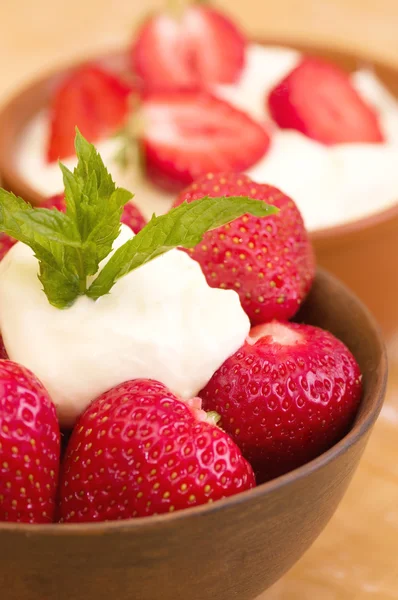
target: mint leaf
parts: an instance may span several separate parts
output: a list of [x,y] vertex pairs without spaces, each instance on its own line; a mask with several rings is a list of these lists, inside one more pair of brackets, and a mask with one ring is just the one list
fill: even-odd
[[87,141],[77,129],[75,141],[75,145],[78,163],[73,173],[63,165],[60,165],[63,175],[65,190],[66,214],[76,223],[82,244],[82,262],[86,276],[93,275],[98,271],[99,264],[111,251],[113,243],[120,231],[120,221],[124,205],[132,198],[132,194],[126,190],[116,187],[101,158],[94,146]]
[[58,307],[62,307],[70,305],[79,293],[79,278],[74,266],[76,262],[76,252],[80,245],[79,236],[74,224],[68,216],[62,213],[45,209],[35,209],[13,194],[0,189],[0,230],[14,238],[30,246],[39,262],[39,278],[50,303]]
[[124,206],[132,196],[129,192],[116,186],[93,145],[87,142],[77,130],[75,146],[79,162],[73,173],[61,164],[65,187],[66,213],[33,207],[13,194],[0,189],[0,230],[31,247],[39,263],[39,278],[50,303],[59,308],[70,306],[78,296],[85,294],[94,300],[109,292],[116,281],[124,275],[176,247],[193,247],[199,243],[207,231],[221,226],[247,213],[260,217],[265,217],[277,212],[276,208],[261,201],[243,197],[204,198],[189,204],[185,203],[166,214],[158,217],[154,216],[144,229],[115,252],[87,290],[88,277],[98,274],[99,263],[109,254],[120,231],[120,221]]
[[94,299],[108,293],[117,280],[131,271],[145,264],[160,255],[176,247],[192,248],[200,242],[207,231],[221,226],[247,213],[260,217],[264,217],[277,212],[277,208],[269,205],[260,200],[256,200],[245,197],[228,197],[214,198],[206,197],[188,204],[185,202],[168,213],[159,217],[153,216],[149,223],[133,238],[127,242],[116,251],[91,285],[87,292],[88,296]]

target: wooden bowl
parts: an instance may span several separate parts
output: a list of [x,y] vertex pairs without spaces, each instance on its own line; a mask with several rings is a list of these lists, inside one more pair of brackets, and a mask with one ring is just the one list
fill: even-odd
[[[314,231],[312,235],[319,265],[330,270],[351,287],[368,306],[375,315],[382,327],[385,336],[391,336],[398,327],[398,314],[395,307],[398,302],[398,287],[395,279],[398,262],[398,193],[397,202],[393,207],[370,216],[347,224]],[[17,168],[16,157],[18,150],[18,141],[26,125],[38,111],[46,106],[55,87],[68,70],[75,68],[75,63],[35,81],[16,94],[0,112],[0,174],[2,174],[5,186],[32,203],[39,204],[43,199],[42,195],[30,187]],[[336,63],[344,68],[352,71],[369,61],[351,53],[314,46],[305,46],[301,43],[289,44],[306,53],[321,56]],[[398,95],[398,69],[374,60],[372,67],[375,72],[394,94]],[[127,57],[124,51],[111,53],[96,59],[97,63],[107,66],[120,72],[128,69]],[[256,40],[260,43],[269,44],[281,44],[280,40]]]
[[372,316],[359,300],[334,277],[321,270],[317,275],[314,286],[298,318],[329,330],[346,343],[358,360],[363,374],[364,394],[355,423],[344,439],[318,458],[290,473],[242,494],[215,503],[161,516],[94,525],[57,525],[39,526],[0,524],[0,600],[110,600],[253,600],[287,571],[316,539],[335,511],[355,471],[383,402],[387,376],[387,362],[383,343]]

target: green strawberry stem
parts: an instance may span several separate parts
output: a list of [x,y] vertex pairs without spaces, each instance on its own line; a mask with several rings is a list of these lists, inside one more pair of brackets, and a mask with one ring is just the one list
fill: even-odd
[[215,426],[217,426],[221,419],[221,415],[215,411],[208,411],[206,414],[206,422],[207,422]]
[[121,147],[115,157],[115,161],[123,171],[129,171],[134,173],[135,177],[135,184],[138,184],[145,180],[146,165],[145,156],[142,140],[145,130],[145,124],[141,107],[142,103],[139,93],[132,93],[129,100],[129,115],[126,123],[122,130],[117,133],[116,137],[120,138],[121,142]]
[[[177,247],[192,248],[200,242],[207,231],[217,228],[247,213],[259,217],[265,217],[277,212],[276,208],[258,200],[242,197],[203,198],[189,204],[185,202],[164,215],[152,217],[150,221],[139,233],[116,250],[99,273],[99,265],[112,251],[113,245],[120,232],[123,207],[132,198],[132,194],[122,188],[117,188],[95,148],[77,130],[75,144],[78,163],[73,173],[61,164],[64,179],[66,210],[65,214],[55,210],[33,208],[23,200],[0,188],[0,230],[31,247],[39,263],[39,278],[49,302],[57,308],[66,308],[72,305],[78,296],[86,295],[94,300],[110,292],[114,284],[123,276],[167,252]],[[88,277],[94,277],[91,284],[87,287]]]

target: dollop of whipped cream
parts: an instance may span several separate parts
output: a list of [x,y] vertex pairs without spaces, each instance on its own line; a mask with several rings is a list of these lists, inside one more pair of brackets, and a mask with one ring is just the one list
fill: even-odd
[[[182,399],[192,398],[203,388],[222,363],[242,345],[250,329],[249,319],[241,307],[238,295],[233,291],[209,287],[199,265],[183,251],[172,250],[121,278],[114,286],[109,294],[94,301],[85,296],[80,296],[70,308],[60,310],[49,304],[38,278],[38,262],[30,248],[18,242],[0,263],[0,329],[10,358],[32,370],[46,387],[56,406],[61,425],[70,427],[84,409],[100,394],[125,381],[137,378],[151,378],[161,382]],[[134,235],[128,227],[122,225],[122,230],[114,245],[113,251]]]

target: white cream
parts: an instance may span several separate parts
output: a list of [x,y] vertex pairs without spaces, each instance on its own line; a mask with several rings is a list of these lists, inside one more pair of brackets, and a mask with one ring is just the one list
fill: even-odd
[[[379,115],[386,142],[382,144],[349,144],[326,147],[295,131],[281,130],[272,124],[272,145],[266,156],[249,170],[248,174],[256,181],[275,185],[293,197],[300,209],[309,230],[324,228],[361,218],[389,207],[398,200],[398,103],[370,70],[361,69],[352,75],[352,82],[364,99],[374,106]],[[253,45],[248,47],[246,67],[239,83],[231,86],[217,86],[214,92],[269,126],[269,116],[266,109],[266,98],[270,90],[297,65],[301,57],[299,52],[286,48]],[[42,193],[50,195],[62,190],[62,180],[58,165],[48,165],[45,160],[45,153],[49,115],[42,113],[28,126],[21,144],[19,159],[20,169],[33,187]],[[98,149],[118,184],[137,192],[134,200],[147,217],[165,212],[171,207],[173,197],[153,188],[149,183],[135,181],[134,173],[123,172],[114,160],[120,143],[117,139],[111,139],[97,144]],[[75,164],[72,158],[67,162],[71,167]]]
[[[57,407],[61,425],[70,426],[82,411],[100,394],[120,383],[134,378],[151,378],[162,382],[182,398],[191,398],[200,391],[223,362],[242,345],[250,329],[249,320],[241,307],[238,295],[234,291],[210,288],[198,264],[182,251],[173,250],[125,276],[116,283],[109,294],[94,302],[85,296],[79,297],[70,308],[62,310],[50,306],[37,277],[38,263],[29,247],[18,242],[0,263],[0,327],[9,358],[31,369],[45,385]],[[124,226],[115,245],[115,249],[133,235],[128,227]]]

